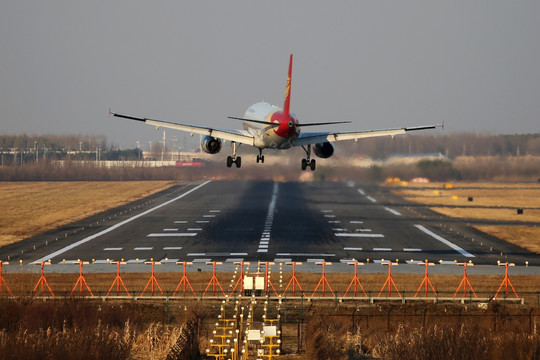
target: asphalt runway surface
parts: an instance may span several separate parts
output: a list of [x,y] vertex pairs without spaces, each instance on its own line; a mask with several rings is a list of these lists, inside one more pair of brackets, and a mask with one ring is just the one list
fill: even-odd
[[[190,261],[204,267],[206,262],[217,261],[229,264],[240,261],[266,261],[281,262],[300,261],[318,270],[317,262],[332,262],[346,268],[347,261],[356,260],[374,265],[386,260],[398,261],[402,264],[417,264],[425,260],[444,265],[467,262],[477,265],[496,265],[498,260],[512,262],[523,268],[527,262],[531,271],[540,264],[540,256],[475,230],[472,225],[486,222],[447,218],[433,212],[424,206],[406,202],[386,188],[350,183],[318,182],[308,183],[236,180],[232,181],[212,181],[182,184],[134,203],[97,215],[62,228],[0,249],[2,261],[9,260],[11,264],[30,263],[50,260],[53,265],[67,265],[77,260],[90,261],[95,265],[106,264],[112,260],[123,260],[138,267],[146,261],[160,261],[172,265],[179,261]],[[113,271],[110,264],[105,269]]]

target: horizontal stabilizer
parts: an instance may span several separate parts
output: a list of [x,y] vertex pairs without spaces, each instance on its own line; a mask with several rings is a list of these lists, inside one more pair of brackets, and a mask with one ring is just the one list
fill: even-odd
[[337,121],[335,122],[329,122],[311,123],[301,124],[297,124],[298,127],[314,126],[329,125],[338,124],[351,123],[351,121]]
[[250,122],[262,124],[274,127],[279,127],[279,123],[268,122],[266,121],[249,119],[236,117],[227,117],[230,119],[245,121]]

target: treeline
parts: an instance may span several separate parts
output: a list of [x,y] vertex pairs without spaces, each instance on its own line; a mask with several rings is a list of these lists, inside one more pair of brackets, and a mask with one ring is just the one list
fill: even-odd
[[67,159],[74,160],[135,160],[140,158],[141,154],[140,150],[135,148],[131,149],[120,149],[113,145],[109,145],[105,136],[101,135],[52,135],[32,136],[24,135],[0,135],[0,166],[21,165],[25,165],[32,163],[47,162],[47,160],[63,160]]
[[472,133],[432,134],[424,134],[418,135],[411,135],[391,137],[365,138],[356,142],[342,142],[337,146],[351,154],[362,154],[377,159],[384,159],[394,154],[413,154],[440,153],[452,159],[459,156],[505,156],[540,155],[540,134],[510,135],[492,135]]

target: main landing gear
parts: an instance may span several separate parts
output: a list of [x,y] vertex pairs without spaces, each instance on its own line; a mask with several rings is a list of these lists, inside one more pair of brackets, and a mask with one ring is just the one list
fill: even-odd
[[262,155],[262,150],[263,149],[259,148],[259,155],[257,155],[257,163],[262,162],[260,163],[264,163],[264,155]]
[[236,167],[239,168],[241,167],[241,157],[237,157],[236,154],[238,146],[237,146],[236,142],[233,141],[231,144],[232,146],[232,156],[228,156],[227,159],[227,167],[231,168],[233,163],[236,164]]
[[301,147],[305,150],[306,154],[306,159],[302,159],[302,163],[301,164],[302,170],[306,170],[307,167],[310,167],[311,170],[314,171],[316,167],[316,163],[315,159],[310,159],[311,151],[311,145],[307,145],[307,149],[303,146]]

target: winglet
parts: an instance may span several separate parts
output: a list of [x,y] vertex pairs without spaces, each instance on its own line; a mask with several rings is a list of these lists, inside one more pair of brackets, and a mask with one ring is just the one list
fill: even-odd
[[290,55],[290,60],[289,65],[288,74],[285,92],[285,96],[283,109],[283,113],[287,115],[289,114],[290,108],[291,87],[292,64],[293,58],[293,54]]

